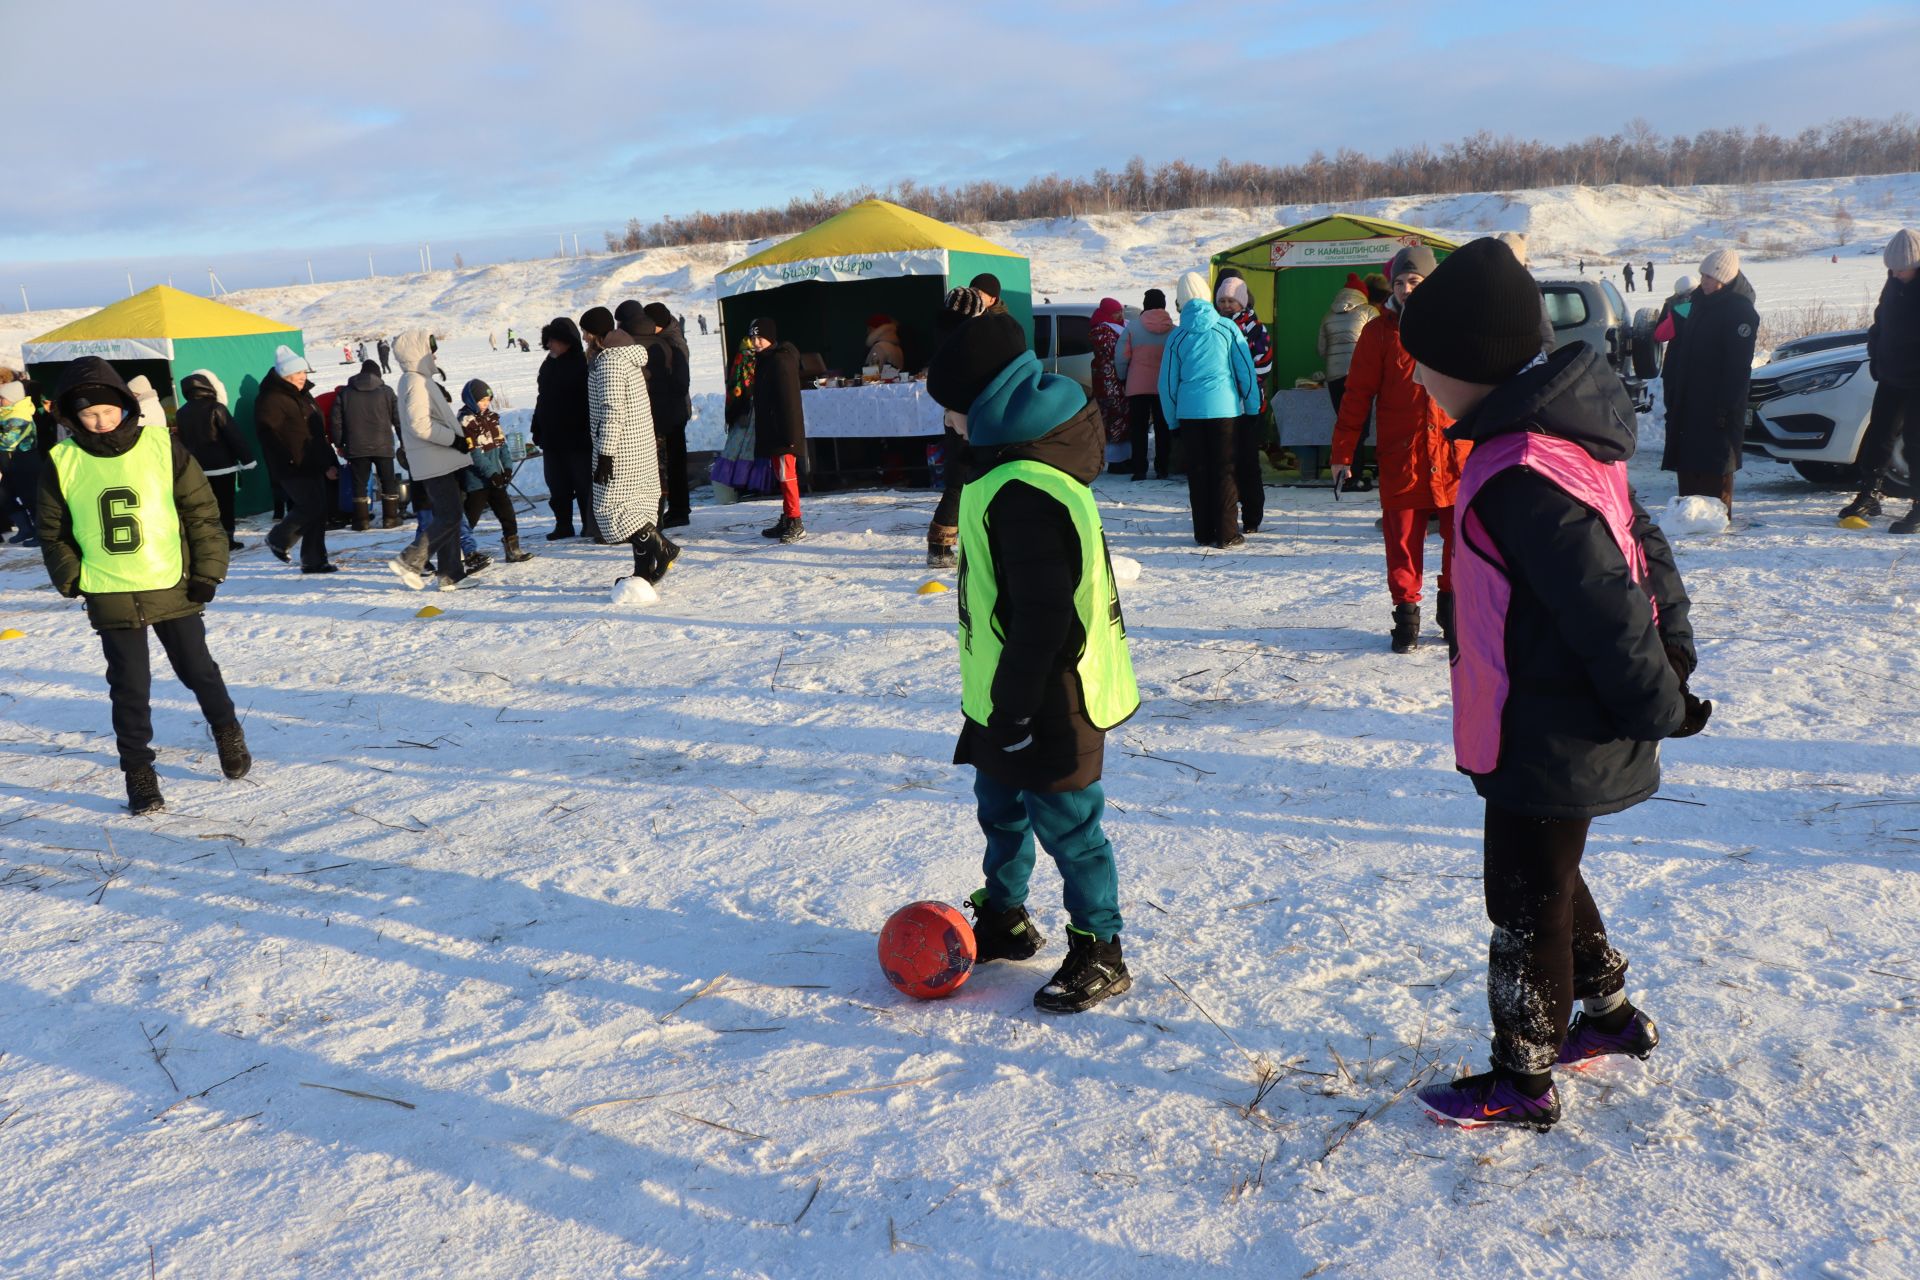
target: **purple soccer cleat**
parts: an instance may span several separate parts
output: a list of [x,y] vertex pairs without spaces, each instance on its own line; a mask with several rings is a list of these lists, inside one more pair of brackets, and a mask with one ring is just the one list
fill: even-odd
[[1468,1128],[1496,1125],[1523,1126],[1543,1133],[1559,1120],[1561,1112],[1556,1089],[1551,1087],[1540,1097],[1529,1097],[1505,1076],[1492,1071],[1464,1077],[1450,1083],[1428,1085],[1417,1091],[1417,1096],[1436,1120]]
[[1659,1042],[1657,1027],[1644,1012],[1635,1009],[1626,1025],[1616,1032],[1601,1031],[1584,1012],[1577,1014],[1568,1031],[1555,1064],[1578,1069],[1592,1064],[1601,1057],[1612,1055],[1627,1055],[1645,1061]]

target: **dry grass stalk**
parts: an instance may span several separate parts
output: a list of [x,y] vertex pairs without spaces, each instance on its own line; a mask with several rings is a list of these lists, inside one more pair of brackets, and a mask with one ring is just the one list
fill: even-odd
[[301,1087],[325,1090],[361,1099],[385,1102],[410,1110],[417,1109],[415,1104],[391,1097],[353,1089],[309,1082],[299,1082]]
[[851,1096],[920,1085],[932,1082],[944,1077],[948,1072],[942,1072],[922,1077],[868,1086],[847,1088],[798,1096],[788,1100],[794,1102]]

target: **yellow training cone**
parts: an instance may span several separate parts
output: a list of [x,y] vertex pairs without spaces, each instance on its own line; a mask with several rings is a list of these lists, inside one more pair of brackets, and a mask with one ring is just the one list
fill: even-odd
[[0,630],[0,641],[21,639],[25,637],[25,633],[17,629],[12,628],[8,628],[4,630]]
[[428,605],[421,608],[414,616],[418,619],[428,619],[441,616],[443,611],[437,607],[432,605]]
[[949,588],[943,583],[937,580],[929,580],[916,589],[916,595],[929,595],[947,592]]

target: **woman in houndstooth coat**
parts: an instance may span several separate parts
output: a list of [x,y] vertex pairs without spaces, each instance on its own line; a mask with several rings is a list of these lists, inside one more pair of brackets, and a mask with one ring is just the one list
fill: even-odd
[[587,339],[590,359],[588,381],[590,431],[596,457],[593,478],[593,501],[597,521],[606,542],[627,542],[634,547],[635,574],[656,583],[679,550],[658,531],[661,490],[653,422],[645,381],[646,350],[616,326],[606,308],[594,308],[581,318],[581,328]]

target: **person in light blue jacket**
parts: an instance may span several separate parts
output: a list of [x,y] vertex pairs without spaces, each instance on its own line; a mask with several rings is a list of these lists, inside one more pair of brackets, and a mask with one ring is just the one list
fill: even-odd
[[1166,342],[1159,378],[1159,394],[1166,420],[1174,429],[1187,475],[1196,544],[1224,549],[1245,543],[1238,523],[1240,505],[1234,473],[1234,428],[1240,417],[1260,412],[1260,386],[1247,341],[1236,324],[1216,311],[1205,279],[1192,271],[1181,278],[1176,295],[1181,323]]

